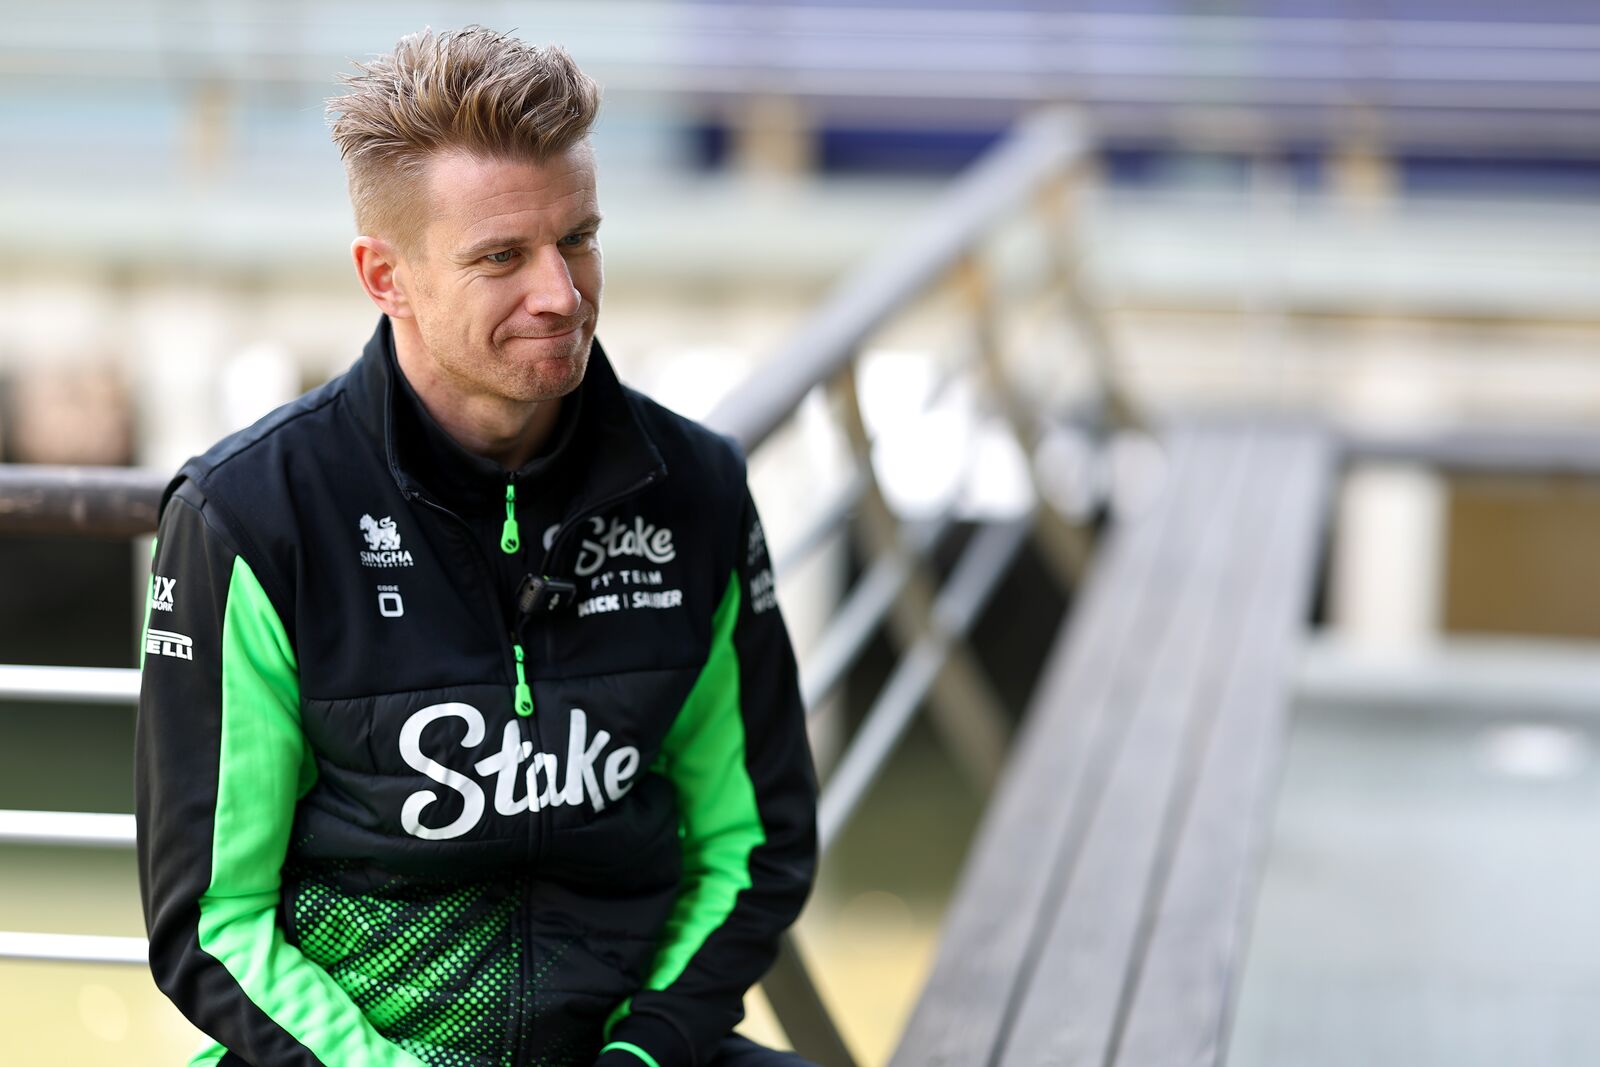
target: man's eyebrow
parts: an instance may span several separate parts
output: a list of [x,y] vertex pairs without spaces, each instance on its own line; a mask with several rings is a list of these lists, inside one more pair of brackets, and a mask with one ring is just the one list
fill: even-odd
[[[522,236],[501,235],[481,240],[455,254],[457,258],[463,261],[471,261],[493,252],[525,245],[528,240]],[[597,228],[601,223],[603,216],[598,213],[591,213],[567,229],[568,234],[580,232]]]
[[479,241],[468,247],[454,253],[455,258],[465,262],[470,262],[492,252],[518,247],[525,243],[524,238],[517,236],[496,236]]

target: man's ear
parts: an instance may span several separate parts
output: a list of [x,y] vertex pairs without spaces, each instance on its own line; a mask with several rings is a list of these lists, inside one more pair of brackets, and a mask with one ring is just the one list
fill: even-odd
[[407,292],[407,274],[402,256],[393,243],[382,238],[363,235],[352,241],[351,252],[358,277],[365,291],[376,306],[390,318],[410,318],[412,314]]

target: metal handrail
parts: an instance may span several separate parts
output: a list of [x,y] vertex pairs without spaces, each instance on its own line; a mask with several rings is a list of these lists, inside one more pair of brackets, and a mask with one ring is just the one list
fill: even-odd
[[865,342],[897,313],[937,283],[1004,218],[1052,178],[1085,158],[1087,143],[1081,125],[1066,112],[1047,109],[1024,120],[1013,133],[963,175],[928,214],[929,224],[900,245],[888,247],[840,282],[804,327],[762,364],[762,372],[752,376],[720,402],[705,421],[715,429],[732,435],[751,452],[784,423],[811,390],[834,378],[856,358]]
[[894,601],[910,580],[912,572],[911,555],[929,552],[954,523],[953,509],[934,522],[915,528],[908,539],[907,552],[881,554],[875,559],[845,597],[835,614],[833,624],[821,637],[812,653],[801,667],[801,689],[808,711],[815,713],[835,691],[888,614]]
[[1455,426],[1400,430],[1352,430],[1342,434],[1343,453],[1353,462],[1412,464],[1458,473],[1543,475],[1593,478],[1600,475],[1600,434],[1586,426],[1561,427],[1526,425],[1481,426],[1466,430]]
[[147,469],[0,464],[0,533],[21,536],[88,536],[110,539],[125,539],[155,531],[160,496],[171,475]]
[[130,705],[137,701],[139,687],[139,670],[131,668],[71,667],[0,664],[0,700],[94,704]]
[[15,845],[81,846],[94,847],[131,848],[135,846],[135,818],[132,814],[15,810],[0,810],[0,843]]
[[[924,559],[954,522],[950,512],[931,523],[909,526],[889,515],[869,460],[851,375],[864,344],[891,319],[944,280],[972,267],[972,255],[1004,218],[1030,206],[1085,155],[1080,126],[1061,112],[1031,117],[950,188],[923,228],[905,243],[885,250],[839,285],[806,326],[714,410],[705,422],[753,452],[794,415],[812,389],[844,383],[846,417],[859,470],[780,557],[786,569],[831,539],[863,503],[878,530],[866,543],[874,555],[861,579],[847,595],[804,679],[808,707],[814,710],[836,687],[877,629],[889,618],[903,654],[823,789],[818,816],[823,852],[832,845],[929,696],[947,710],[957,682],[975,684],[966,636],[1030,534],[1039,532],[1035,514],[981,527],[964,550],[950,578],[933,593]],[[0,532],[123,537],[151,532],[164,477],[151,472],[0,467]],[[798,1050],[825,1067],[853,1067],[854,1061],[815,987],[795,940],[787,936],[766,985],[773,1008]],[[137,672],[0,665],[0,697],[128,704],[137,697]],[[129,847],[134,841],[131,815],[0,811],[0,843]],[[0,957],[144,963],[141,940],[84,938],[77,935],[0,934]],[[905,626],[913,592],[929,598],[915,633]],[[886,542],[883,519],[896,525]]]
[[818,514],[806,528],[792,541],[774,554],[773,569],[776,577],[781,580],[830,540],[845,525],[861,498],[867,484],[858,471],[841,490],[820,509]]
[[48,962],[68,962],[148,965],[148,945],[144,938],[122,936],[67,934],[34,932],[0,931],[0,959],[18,959]]

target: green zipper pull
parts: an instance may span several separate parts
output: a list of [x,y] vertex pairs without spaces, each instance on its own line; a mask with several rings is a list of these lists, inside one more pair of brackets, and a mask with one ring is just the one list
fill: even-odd
[[520,547],[520,538],[518,526],[515,514],[515,492],[514,483],[508,481],[506,489],[506,518],[503,524],[500,546],[502,552],[509,555],[517,552]]
[[524,663],[524,651],[519,642],[513,645],[515,657],[516,684],[515,689],[515,708],[518,715],[524,717],[532,715],[534,706],[531,690],[526,681]]

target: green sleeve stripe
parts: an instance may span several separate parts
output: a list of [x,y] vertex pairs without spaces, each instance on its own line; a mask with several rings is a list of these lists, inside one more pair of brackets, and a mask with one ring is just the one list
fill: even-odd
[[306,785],[307,752],[300,726],[298,671],[295,654],[282,624],[260,584],[242,556],[234,559],[222,631],[221,747],[212,849],[212,879],[199,902],[200,947],[222,964],[253,1003],[323,1063],[423,1067],[422,1062],[381,1037],[333,978],[286,942],[275,913],[295,805]]
[[188,1062],[187,1067],[216,1067],[227,1054],[227,1050],[213,1040],[197,1051]]
[[[644,988],[661,991],[677,980],[712,933],[730,917],[740,892],[752,886],[749,857],[766,839],[746,761],[739,664],[733,638],[741,601],[738,574],[734,571],[713,620],[713,636],[707,661],[663,742],[661,754],[652,769],[666,774],[675,785],[682,828],[683,875],[686,888],[677,898]],[[613,1013],[606,1031],[631,1010],[631,997]]]
[[602,1055],[607,1052],[614,1049],[628,1052],[639,1058],[642,1062],[650,1067],[660,1067],[657,1061],[647,1052],[638,1046],[628,1042],[616,1041],[603,1046],[600,1051]]

